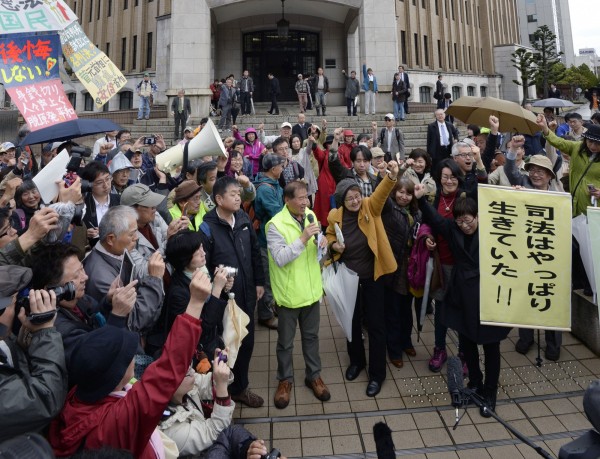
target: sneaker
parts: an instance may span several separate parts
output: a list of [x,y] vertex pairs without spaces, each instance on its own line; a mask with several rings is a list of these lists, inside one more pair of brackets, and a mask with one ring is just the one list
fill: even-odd
[[434,353],[433,357],[429,360],[429,369],[433,372],[440,372],[444,363],[446,362],[447,358],[447,354],[446,350],[436,347],[434,349]]
[[466,362],[464,358],[464,354],[461,352],[459,352],[458,355],[460,359],[462,364],[463,376],[464,377],[468,377],[468,368]]
[[321,401],[326,401],[330,400],[331,396],[329,391],[327,387],[320,377],[319,377],[311,381],[305,378],[305,385],[310,388],[317,399]]
[[231,399],[236,402],[239,402],[251,408],[258,408],[264,405],[264,399],[257,394],[252,392],[247,388],[239,394],[235,395],[231,395]]
[[533,341],[527,342],[521,339],[519,339],[516,344],[515,347],[515,351],[519,353],[524,355],[528,352],[530,348],[534,343]]
[[292,382],[287,380],[279,381],[278,387],[275,394],[274,398],[274,402],[275,406],[279,409],[285,409],[288,405],[290,400],[290,396],[292,388]]

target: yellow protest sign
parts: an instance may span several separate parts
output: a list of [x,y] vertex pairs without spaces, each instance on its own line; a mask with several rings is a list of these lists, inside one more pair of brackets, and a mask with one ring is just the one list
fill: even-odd
[[570,194],[532,190],[517,190],[502,187],[479,185],[478,190],[480,252],[481,323],[488,325],[510,326],[570,331],[571,323],[571,198]]

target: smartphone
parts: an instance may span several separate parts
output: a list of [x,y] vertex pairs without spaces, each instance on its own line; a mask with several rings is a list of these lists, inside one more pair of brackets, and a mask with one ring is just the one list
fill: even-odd
[[187,206],[188,208],[188,204],[187,201],[184,205],[184,206],[182,210],[182,217],[187,217],[188,215]]
[[153,136],[149,137],[145,137],[144,140],[144,144],[147,145],[154,145],[156,142],[156,138]]
[[125,249],[119,275],[121,284],[123,287],[127,285],[134,280],[134,276],[135,266],[132,258],[127,249],[126,251]]

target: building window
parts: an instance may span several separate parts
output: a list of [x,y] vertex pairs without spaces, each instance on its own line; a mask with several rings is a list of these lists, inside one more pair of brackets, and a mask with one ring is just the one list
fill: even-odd
[[483,53],[483,49],[480,48],[481,67],[481,70],[484,70],[484,64]]
[[406,33],[405,31],[401,31],[401,53],[402,63],[407,63],[407,50],[406,37]]
[[451,2],[451,6],[452,20],[455,20],[455,9],[454,0],[450,0]]
[[422,8],[425,9],[426,9],[426,0],[422,0],[421,3]]
[[124,8],[122,9],[127,10],[128,8],[128,0],[124,0]]
[[107,101],[103,106],[102,111],[105,112],[109,112],[109,101]]
[[427,86],[421,86],[419,89],[420,103],[428,103],[426,104],[432,103],[431,98],[431,88]]
[[458,50],[457,45],[458,44],[454,43],[454,59],[455,67],[458,71],[460,64],[458,56]]
[[465,45],[463,43],[462,48],[463,62],[463,66],[464,70],[467,70],[467,58],[465,49]]
[[110,57],[110,42],[107,42],[105,48],[106,51],[105,52],[108,57]]
[[487,97],[487,87],[485,86],[480,86],[480,96],[483,97]]
[[530,43],[534,43],[536,41],[535,36],[534,34],[530,34],[528,35],[529,41]]
[[472,57],[471,46],[468,46],[468,53],[469,67],[470,71],[473,71],[473,64]]
[[127,39],[128,38],[124,37],[122,39],[122,45],[121,66],[121,70],[125,70],[126,66],[126,45]]
[[527,22],[530,23],[537,22],[537,15],[535,14],[531,14],[533,15],[527,15]]
[[101,0],[98,0],[97,13],[97,20],[100,20],[101,14]]
[[439,0],[434,0],[435,13],[437,17],[438,15],[439,17]]
[[448,62],[448,68],[451,69],[452,69],[452,65],[451,50],[451,44],[449,43],[447,43]]
[[467,1],[465,1],[465,6],[464,11],[465,9],[466,22],[468,26],[470,23],[469,15],[470,17]]
[[76,106],[77,94],[73,92],[68,94],[67,95],[68,99],[74,110],[75,108],[76,110]]
[[134,5],[136,8],[139,4],[139,0],[135,0]]
[[452,99],[455,100],[459,99],[461,96],[461,88],[458,86],[453,86],[452,89]]
[[481,23],[480,12],[480,8],[481,7],[477,6],[477,14],[478,28],[482,29],[481,28]]
[[94,102],[92,97],[89,93],[85,93],[84,98],[84,110],[87,111],[93,111],[94,107]]
[[425,35],[424,34],[423,41],[423,47],[424,59],[424,63],[425,67],[429,67],[429,52],[428,37]]
[[475,96],[475,87],[471,86],[468,86],[467,89],[467,95],[470,96]]
[[147,34],[146,53],[146,68],[152,68],[153,52],[153,34],[154,33],[150,32]]
[[442,51],[441,40],[437,40],[438,61],[438,67],[442,68],[443,66]]
[[89,5],[90,5],[89,13],[88,22],[92,22],[93,14],[93,0],[88,0],[90,1]]
[[137,69],[137,35],[134,35],[132,41],[132,69]]
[[77,2],[75,1],[73,5],[73,11],[77,16]]
[[110,17],[111,17],[112,13],[112,0],[108,0],[108,12],[107,16]]
[[415,60],[415,64],[418,66],[420,66],[419,44],[418,35],[416,32],[414,35],[414,44]]
[[412,5],[415,6],[416,6],[416,0],[412,0]]
[[120,93],[119,94],[119,109],[122,110],[127,110],[132,109],[133,105],[133,92],[131,91],[124,91]]

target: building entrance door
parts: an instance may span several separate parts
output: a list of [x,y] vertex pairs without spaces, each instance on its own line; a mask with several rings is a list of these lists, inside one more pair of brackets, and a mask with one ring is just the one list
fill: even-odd
[[319,33],[299,31],[290,31],[287,40],[283,40],[278,37],[276,30],[244,33],[243,42],[243,69],[248,69],[254,82],[255,90],[253,97],[255,101],[269,101],[270,97],[268,93],[269,82],[267,75],[270,71],[278,78],[281,90],[280,101],[296,101],[297,97],[294,89],[298,74],[314,74],[319,66],[320,59],[319,52]]

